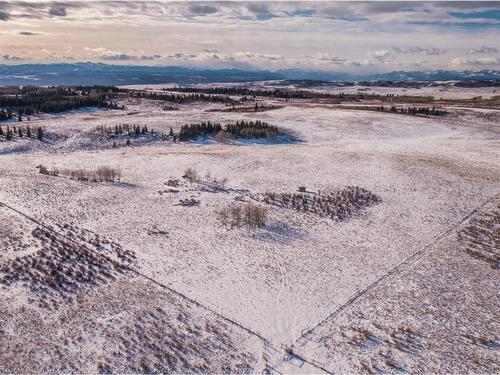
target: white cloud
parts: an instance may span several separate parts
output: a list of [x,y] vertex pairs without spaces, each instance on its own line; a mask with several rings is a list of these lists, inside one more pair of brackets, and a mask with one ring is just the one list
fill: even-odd
[[483,46],[479,48],[473,48],[468,50],[468,54],[478,54],[497,53],[498,51],[498,49],[494,47]]
[[373,51],[373,56],[383,58],[381,57],[386,57],[390,55],[390,51],[388,50],[378,50],[374,52]]
[[[444,69],[458,66],[451,62],[454,57],[469,54],[481,54],[488,56],[497,53],[499,22],[492,18],[470,17],[466,15],[490,9],[500,9],[500,2],[362,2],[317,2],[313,1],[293,2],[242,2],[96,1],[0,1],[0,42],[2,53],[14,56],[24,56],[27,50],[31,59],[66,59],[70,57],[80,61],[116,61],[125,64],[178,64],[214,67],[242,67],[270,69],[289,68],[364,71],[378,71],[416,69]],[[466,28],[467,23],[480,24],[480,27]],[[31,39],[26,33],[41,34]],[[467,16],[453,16],[458,12]],[[84,48],[98,43],[98,47]],[[53,53],[44,52],[42,46]],[[16,34],[21,29],[25,34]]]
[[417,47],[413,47],[405,48],[396,47],[392,48],[398,53],[405,54],[415,54],[422,53],[428,55],[440,55],[446,53],[446,51],[440,48],[430,47],[431,48],[426,48],[415,46]]
[[454,65],[463,66],[499,66],[500,64],[500,58],[496,57],[485,57],[483,58],[455,58],[450,62]]
[[144,54],[144,52],[134,53],[129,53],[120,51],[110,50],[103,47],[89,48],[91,47],[85,47],[84,49],[89,52],[90,55],[102,60],[107,61],[152,61],[157,60],[163,58],[163,55],[157,54]]

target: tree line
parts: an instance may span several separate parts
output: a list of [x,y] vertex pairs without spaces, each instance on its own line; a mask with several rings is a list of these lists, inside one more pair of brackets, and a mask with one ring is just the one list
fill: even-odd
[[189,87],[185,86],[185,87],[172,88],[167,90],[190,93],[200,93],[214,95],[232,95],[243,96],[242,101],[248,100],[248,97],[272,97],[288,99],[291,98],[305,99],[320,98],[335,98],[340,94],[333,94],[308,90],[273,89],[272,90],[260,89],[252,89],[244,87]]
[[181,104],[186,103],[198,102],[200,101],[221,103],[232,104],[238,103],[238,101],[231,98],[217,95],[206,95],[202,93],[184,94],[165,93],[149,92],[140,92],[128,91],[131,97],[142,98],[152,100],[158,100],[172,102]]
[[124,108],[118,106],[116,102],[109,101],[107,97],[109,92],[113,92],[113,88],[97,87],[83,87],[75,88],[59,87],[57,88],[27,88],[10,91],[0,90],[0,108],[4,108],[3,111],[12,113],[15,110],[18,116],[35,114],[39,112],[48,113],[53,113],[71,110],[86,107],[94,107],[115,109]]
[[13,126],[12,128],[7,126],[4,132],[2,126],[0,126],[0,137],[4,137],[5,141],[10,141],[14,140],[14,137],[22,138],[26,137],[27,138],[36,138],[37,140],[42,141],[44,136],[44,132],[42,127],[35,127],[25,126],[24,128],[21,126]]
[[[412,107],[410,106],[406,108],[404,107],[399,108],[393,105],[389,109],[390,112],[392,112],[411,115],[440,116],[446,115],[447,113],[445,110],[434,107]],[[382,105],[378,107],[377,106],[377,110],[382,111],[386,111],[385,107]]]
[[179,133],[179,140],[182,141],[190,140],[198,137],[215,136],[222,132],[228,136],[225,138],[271,138],[279,134],[278,128],[260,120],[250,121],[241,120],[234,123],[223,126],[219,123],[214,123],[209,121],[196,124],[187,124],[182,126]]
[[138,125],[121,124],[119,125],[115,125],[114,127],[102,125],[97,126],[95,129],[98,133],[105,134],[113,134],[117,136],[125,134],[129,136],[138,136],[142,134],[154,133],[154,129],[150,129],[145,125],[141,127]]

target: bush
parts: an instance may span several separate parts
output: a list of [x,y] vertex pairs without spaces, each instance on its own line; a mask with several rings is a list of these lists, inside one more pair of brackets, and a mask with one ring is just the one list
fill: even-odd
[[336,220],[346,220],[359,212],[364,208],[379,203],[381,200],[377,195],[363,188],[355,186],[349,186],[343,189],[327,192],[322,192],[318,194],[298,193],[278,193],[268,192],[255,198],[267,204],[302,212],[315,214],[319,216],[326,217]]
[[121,177],[121,172],[120,170],[104,166],[100,166],[95,170],[73,169],[75,170],[66,169],[61,172],[61,174],[72,179],[80,181],[105,182],[109,182],[120,181]]
[[237,227],[245,227],[249,232],[265,226],[267,215],[267,211],[265,208],[251,204],[243,206],[234,205],[226,207],[218,212],[218,217],[224,225],[226,225],[232,228]]
[[195,169],[191,168],[187,168],[185,171],[183,176],[182,177],[186,179],[191,183],[198,182],[200,178],[198,173]]

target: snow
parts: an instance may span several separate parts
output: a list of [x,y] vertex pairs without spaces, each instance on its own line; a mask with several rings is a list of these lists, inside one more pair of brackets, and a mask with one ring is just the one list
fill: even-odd
[[[272,359],[276,366],[289,372],[318,372],[318,366],[279,361],[282,345],[296,344],[304,330],[314,326],[361,289],[370,284],[451,227],[479,205],[498,193],[500,178],[500,135],[498,121],[477,112],[460,110],[448,118],[426,118],[348,109],[335,109],[307,103],[292,103],[281,109],[256,113],[208,112],[218,104],[179,105],[179,111],[163,111],[159,102],[133,100],[124,103],[128,110],[65,114],[61,116],[32,120],[32,125],[43,126],[54,138],[53,144],[22,140],[14,147],[5,142],[0,143],[0,200],[46,223],[59,224],[70,223],[116,242],[136,255],[135,267],[148,277],[193,299],[265,337],[278,353]],[[346,221],[335,221],[276,207],[268,207],[269,217],[267,226],[255,232],[223,227],[217,218],[217,211],[226,205],[251,199],[246,193],[295,192],[300,185],[314,191],[351,186],[362,186],[381,197],[382,203],[368,208],[359,216]],[[239,145],[210,143],[139,142],[129,147],[110,148],[109,143],[98,144],[90,135],[97,125],[137,124],[165,133],[184,124],[202,121],[233,121],[242,119],[259,119],[299,134],[304,142]],[[121,169],[122,183],[90,183],[37,174],[38,163],[54,169],[77,168],[92,169],[104,165]],[[300,351],[335,372],[358,372],[359,353],[340,354],[334,349],[300,343]],[[228,181],[228,191],[213,193],[186,182],[174,192],[160,193],[169,179],[182,179],[185,170],[190,167]],[[383,311],[385,294],[381,292],[372,298],[365,298],[362,303],[375,311]],[[241,344],[255,356],[253,371],[262,371],[262,346]],[[432,357],[435,372],[447,370],[444,358]],[[180,199],[199,199],[200,206],[186,207],[177,205]],[[16,298],[9,292],[0,301],[1,309]],[[447,267],[444,263],[440,272],[429,272],[436,278],[443,277]],[[201,313],[197,306],[184,306],[196,317]],[[434,262],[428,261],[426,268],[419,271],[433,270]],[[136,295],[134,304],[149,304]],[[150,228],[157,228],[169,235],[158,235]],[[329,330],[338,336],[338,326],[333,325]],[[86,347],[91,348],[92,337],[88,337]],[[92,355],[86,354],[85,367]]]

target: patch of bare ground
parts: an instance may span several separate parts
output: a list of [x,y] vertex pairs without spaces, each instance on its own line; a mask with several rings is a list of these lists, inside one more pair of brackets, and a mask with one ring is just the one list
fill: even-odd
[[252,336],[236,327],[232,327],[214,315],[148,282],[135,278],[122,278],[110,284],[101,285],[94,289],[79,290],[76,294],[77,304],[62,303],[57,311],[48,314],[33,305],[17,306],[11,304],[9,298],[0,298],[0,312],[5,323],[0,326],[0,373],[54,373],[67,372],[90,373],[240,373],[251,372],[257,361],[251,350],[260,344]]
[[[327,369],[334,372],[391,373],[498,373],[500,369],[499,351],[500,347],[498,308],[500,275],[491,260],[492,250],[500,239],[498,230],[500,195],[495,200],[473,216],[421,261],[401,275],[388,279],[364,295],[342,315],[301,340],[298,351],[325,365]],[[474,249],[480,253],[480,257],[471,257],[464,249],[471,247],[471,235]]]

